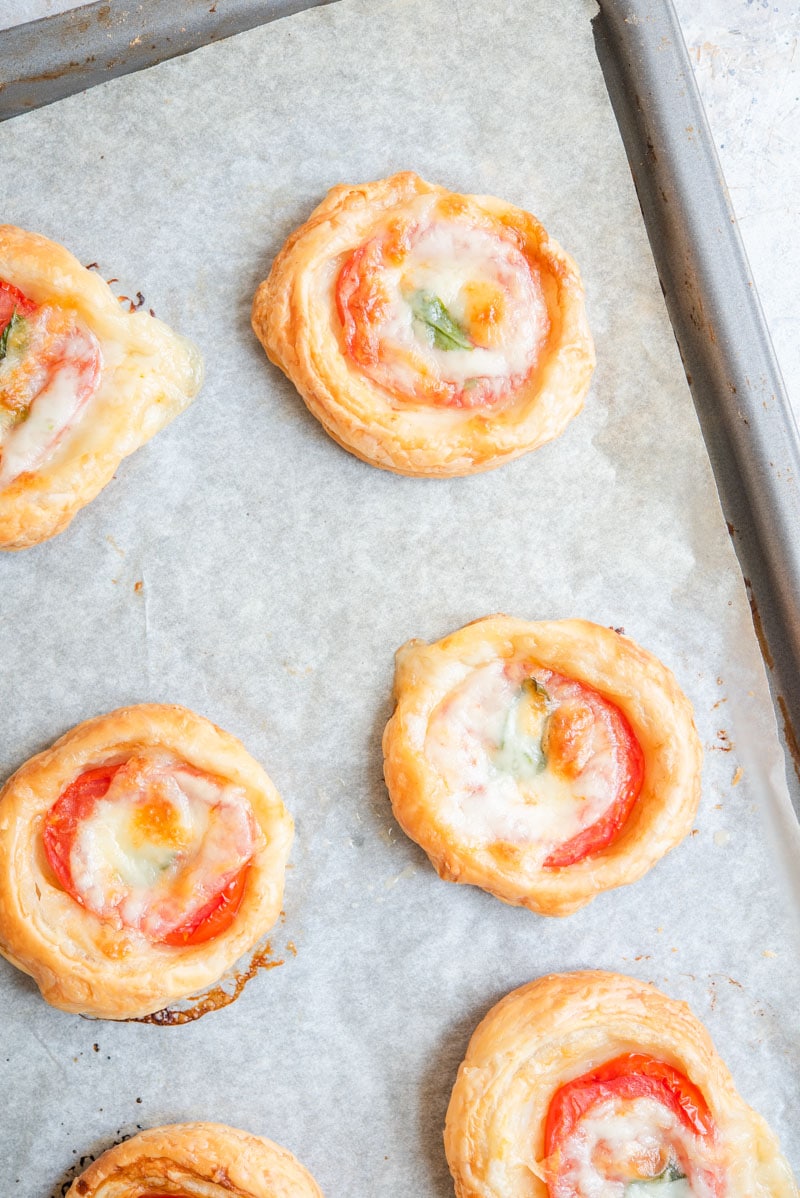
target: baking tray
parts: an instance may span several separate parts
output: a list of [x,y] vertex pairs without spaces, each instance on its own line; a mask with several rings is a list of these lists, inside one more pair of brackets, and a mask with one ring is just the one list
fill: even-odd
[[[629,161],[658,273],[704,436],[728,525],[743,574],[778,716],[779,733],[787,756],[787,778],[795,810],[800,810],[800,440],[678,22],[671,0],[601,0],[593,25],[597,51]],[[131,5],[113,0],[88,5],[7,30],[0,38],[0,121],[106,81],[329,0],[157,0]]]
[[[770,937],[782,911],[792,910],[787,888],[779,896],[768,889],[772,878],[767,875],[764,888],[776,903],[753,904],[752,925],[758,928],[757,949],[765,948],[752,964],[727,947],[739,939],[740,932],[735,918],[730,918],[731,895],[739,895],[739,903],[760,890],[754,877],[743,884],[743,873],[728,868],[725,875],[728,886],[721,888],[719,918],[715,919],[711,935],[702,938],[700,953],[683,955],[684,937],[671,938],[672,929],[694,928],[700,903],[706,904],[708,884],[704,871],[696,868],[689,871],[686,888],[682,887],[683,857],[705,860],[705,852],[712,844],[725,853],[724,840],[711,839],[725,836],[724,823],[730,821],[741,843],[732,842],[728,865],[737,866],[738,854],[746,855],[759,805],[768,806],[766,770],[746,770],[745,785],[731,792],[728,815],[717,814],[722,805],[704,803],[702,826],[696,838],[688,841],[681,857],[676,854],[663,863],[656,876],[644,879],[626,906],[628,919],[623,919],[624,956],[612,956],[608,945],[616,919],[608,919],[599,903],[584,919],[577,915],[569,930],[569,944],[565,949],[557,928],[540,926],[523,912],[489,910],[489,900],[478,892],[441,887],[426,866],[417,870],[419,854],[410,843],[395,843],[390,839],[384,790],[380,784],[377,753],[359,755],[357,744],[367,744],[349,735],[340,739],[356,763],[344,776],[351,781],[341,785],[344,793],[357,792],[360,802],[347,804],[329,801],[332,793],[337,800],[341,790],[332,787],[328,795],[319,795],[302,773],[281,772],[280,758],[289,763],[291,738],[283,736],[288,752],[279,755],[265,748],[271,737],[276,740],[282,738],[274,731],[251,741],[252,726],[244,741],[264,746],[263,760],[279,765],[277,779],[304,779],[283,788],[299,817],[298,865],[294,878],[289,879],[286,934],[296,938],[299,953],[286,961],[286,968],[274,971],[260,988],[258,978],[225,1015],[162,1034],[137,1026],[77,1025],[77,1021],[58,1016],[31,999],[30,988],[20,978],[12,978],[6,1017],[11,1035],[7,1036],[12,1075],[15,1067],[27,1072],[15,1098],[16,1114],[26,1110],[25,1087],[42,1111],[53,1111],[54,1101],[73,1100],[71,1108],[47,1117],[52,1127],[53,1155],[68,1161],[68,1151],[63,1144],[76,1145],[76,1152],[92,1152],[105,1145],[116,1128],[116,1135],[129,1134],[137,1119],[152,1125],[176,1117],[223,1116],[227,1121],[267,1132],[291,1147],[309,1164],[330,1170],[336,1157],[329,1151],[315,1153],[315,1121],[320,1118],[315,1102],[306,1100],[307,1090],[295,1083],[298,1056],[324,1065],[316,1091],[323,1092],[323,1082],[334,1083],[353,1067],[348,1058],[355,1024],[366,1029],[365,1042],[380,1047],[381,1067],[373,1071],[375,1099],[370,1098],[369,1106],[349,1107],[338,1095],[334,1104],[322,1103],[322,1111],[336,1110],[336,1134],[346,1143],[354,1133],[352,1119],[356,1111],[360,1121],[365,1111],[383,1113],[383,1120],[376,1120],[393,1144],[381,1144],[379,1135],[372,1151],[380,1144],[380,1156],[369,1160],[375,1176],[367,1190],[374,1193],[392,1192],[393,1187],[380,1185],[380,1160],[388,1161],[401,1145],[405,1153],[407,1140],[413,1149],[422,1146],[425,1155],[415,1164],[435,1180],[437,1195],[453,1194],[438,1144],[434,1145],[444,1112],[445,1096],[470,1030],[494,997],[535,973],[550,969],[589,964],[615,965],[627,972],[641,973],[661,982],[661,969],[670,976],[662,979],[669,992],[689,997],[699,996],[701,1003],[697,1010],[707,1017],[727,1059],[726,1044],[733,1039],[735,1024],[726,1017],[732,1008],[746,1015],[747,1039],[741,1038],[738,1061],[743,1051],[747,1057],[761,1055],[762,1063],[773,1053],[779,1052],[796,1024],[790,1005],[787,1020],[783,1011],[769,1005],[769,998],[775,998],[766,980],[770,969],[783,978],[776,1006],[780,1007],[780,994],[796,992],[796,986],[787,984],[797,959],[796,951],[771,965],[767,959],[775,956]],[[353,695],[365,690],[371,695],[367,704],[371,722],[383,723],[371,696],[378,693],[373,682],[380,675],[382,700],[391,650],[398,640],[389,641],[384,636],[376,654],[376,645],[369,640],[369,621],[360,614],[360,608],[344,613],[334,607],[334,619],[343,620],[345,629],[357,629],[359,650]],[[723,757],[729,745],[710,745],[719,716],[711,715],[705,702],[699,715],[709,747],[720,751],[707,755],[711,779],[718,780],[708,793],[724,799],[727,808],[729,789],[737,785],[731,780],[732,759]],[[395,951],[385,956],[381,972],[374,968],[374,959],[367,950],[386,933],[386,916],[389,902],[393,909],[409,912],[402,924],[403,937],[395,942]],[[420,996],[426,1009],[433,1011],[434,1034],[414,1038],[413,1053],[399,1069],[394,1054],[399,1039],[401,1047],[404,1029],[412,1020],[421,1020]],[[323,704],[331,699],[325,690],[325,677],[319,682],[303,673],[304,664],[280,653],[267,656],[290,671],[295,680],[294,696],[313,694],[315,687]],[[429,967],[434,939],[438,943],[445,927],[450,935],[446,964],[470,957],[474,973],[464,976],[444,969],[441,978]],[[674,894],[676,911],[667,911],[665,938],[658,944],[660,928],[654,930],[655,920],[644,916],[646,889]],[[247,1039],[255,1028],[270,1028],[267,1056],[260,1061],[267,1065],[266,1085],[250,1084],[253,1056]],[[161,688],[175,685],[168,667],[177,645],[172,645],[169,635],[154,647],[156,660],[163,666],[154,673],[157,693],[153,696],[149,675],[147,696],[138,693],[134,697],[161,697]],[[394,618],[386,623],[408,628],[407,634],[428,632],[429,624],[418,615],[435,604],[442,585],[420,586],[419,610],[409,621]],[[348,869],[344,872],[351,889],[329,885],[325,836],[346,850]],[[678,365],[648,260],[647,270],[650,294],[659,316],[658,358],[669,358],[672,370]],[[44,134],[36,143],[31,176],[40,186],[51,187],[52,164],[46,162],[48,113],[43,115]],[[58,715],[42,713],[32,722],[37,726],[25,733],[40,738],[54,723],[68,721],[73,709],[57,696],[51,705]],[[224,61],[213,78],[214,94],[225,95],[225,81],[231,81],[236,46],[218,47],[211,54]],[[44,589],[54,596],[65,582],[53,562],[59,558],[71,570],[74,554],[61,552],[58,544],[45,551],[50,567],[48,586]],[[399,490],[411,491],[396,480],[377,471],[368,472],[369,493],[377,507],[380,495]],[[405,981],[404,991],[390,1003],[375,1003],[373,999],[382,976],[391,978],[393,970]],[[86,169],[80,157],[70,166],[68,194],[76,195],[75,182],[87,179],[89,194],[95,194],[103,172],[82,174]],[[493,491],[502,474],[483,476],[469,492],[463,488],[465,511],[471,512],[474,521],[477,499],[482,487]],[[191,690],[171,696],[204,710],[208,707],[192,700],[202,693],[205,683],[204,670],[192,671]],[[154,114],[157,94],[169,96],[169,84],[159,93],[156,79],[136,79],[136,86],[145,88],[144,111]],[[330,989],[342,1015],[332,1026],[316,1016],[324,1006],[318,996]],[[501,955],[513,958],[514,963],[508,971],[487,969],[485,949],[495,949],[507,936]],[[123,570],[115,561],[113,585],[121,573],[119,596],[126,582],[130,591],[139,562],[129,559]],[[283,59],[272,59],[276,69],[294,72],[302,88],[304,76],[294,56],[286,56],[287,32]],[[334,472],[355,477],[365,473],[356,462],[337,457],[330,465]],[[262,695],[261,711],[279,711],[274,697],[283,697],[285,680],[276,680],[273,692]],[[660,612],[670,603],[670,589],[650,585],[653,612]],[[219,693],[211,712],[224,725],[239,731],[240,725],[227,718],[225,696]],[[26,1151],[37,1152],[38,1127],[46,1121],[42,1117],[28,1116],[32,1133],[24,1140]],[[450,924],[450,913],[458,908],[464,919],[475,918],[475,935],[467,941],[461,923]],[[747,604],[736,601],[742,614],[741,628],[747,633],[748,663],[757,662],[749,627],[745,628]],[[736,695],[745,691],[731,662],[731,676],[726,678],[732,706]],[[414,600],[403,593],[392,596],[392,587],[381,587],[381,595],[404,609]],[[458,597],[459,614],[480,614],[485,604]],[[518,75],[520,87],[516,94],[524,101],[527,75],[524,45],[520,47],[518,60],[524,68]],[[309,541],[309,562],[319,562],[320,536],[328,537],[327,526]],[[627,326],[617,330],[629,337],[640,337],[638,322],[632,333],[633,318],[639,310],[629,303]],[[731,555],[714,511],[723,554],[721,559],[732,576]],[[113,682],[109,689],[123,691],[126,700],[131,696],[128,674]],[[709,480],[703,448],[698,444],[692,460]],[[304,451],[314,452],[314,434],[321,438],[318,429],[308,430],[301,440]],[[293,392],[279,380],[279,386],[293,414],[299,407]],[[327,928],[341,929],[341,946],[331,953]],[[208,1102],[203,1080],[207,1072],[215,1078],[214,1103]],[[306,845],[312,845],[312,825],[317,833],[317,849],[323,849],[321,856],[306,857]],[[279,521],[268,537],[279,541],[292,522]],[[380,809],[380,818],[364,803],[361,791],[371,792]],[[170,79],[179,74],[184,65],[191,71],[191,63],[176,63],[162,69]],[[192,414],[211,426],[209,406],[197,405]],[[327,1192],[362,1193],[361,1185],[326,1187]],[[9,735],[8,743],[14,745],[13,753],[23,754],[28,741]],[[682,413],[692,423],[687,398],[681,380],[676,380],[683,403]],[[317,511],[310,489],[302,492],[302,503],[297,506]],[[106,124],[106,134],[123,143],[118,149],[123,153],[124,139],[118,137],[118,123]],[[445,620],[443,604],[434,620],[442,631],[456,624]],[[30,155],[29,145],[22,146],[13,159],[18,168]],[[270,195],[264,221],[275,222],[275,197]],[[738,978],[743,977],[759,1007],[750,1014],[750,998]],[[770,729],[770,765],[780,766]],[[324,169],[317,170],[311,190],[318,195]],[[625,185],[629,213],[636,215],[626,178],[619,176]],[[685,662],[697,662],[697,644],[686,650]],[[382,527],[383,563],[390,529],[385,521]],[[443,569],[433,583],[463,575]],[[22,566],[21,558],[7,564],[9,578]],[[772,862],[766,854],[760,858],[762,870],[771,873]],[[363,814],[368,836],[368,867],[366,853],[359,855],[364,844]],[[147,455],[140,455],[139,469],[154,468]],[[662,551],[655,536],[649,548],[651,558]],[[169,461],[168,437],[158,440],[158,451],[164,450]],[[80,659],[75,654],[63,653],[65,661],[77,667]],[[770,1069],[757,1071],[756,1085],[770,1077]],[[428,158],[439,162],[440,147],[428,148]],[[27,1163],[24,1154],[14,1163],[21,1176]],[[314,489],[324,493],[320,475],[313,474]],[[213,660],[206,660],[210,678],[218,677]],[[96,126],[85,121],[87,139],[95,136]],[[527,577],[517,581],[517,594],[529,587]],[[185,94],[185,105],[195,105],[197,92]],[[103,691],[102,679],[97,678],[92,701]],[[637,221],[637,238],[646,259],[646,248]],[[18,206],[25,203],[22,185],[16,188]],[[305,802],[296,808],[291,796],[306,796]],[[794,1106],[787,1089],[784,1113]],[[671,411],[669,405],[658,405],[655,395],[654,410]],[[587,422],[600,415],[598,409],[586,413]],[[723,662],[721,654],[710,653],[707,660]],[[196,295],[195,289],[181,287],[181,295]],[[367,722],[359,719],[360,733],[368,732]],[[278,453],[276,461],[287,464],[291,459]],[[702,602],[706,592],[694,591],[696,601]],[[288,732],[290,720],[274,727]],[[105,607],[98,611],[96,623],[104,620]],[[753,738],[756,748],[763,748],[757,732]],[[19,700],[19,707],[24,712],[30,701]],[[11,1174],[3,1192],[12,1192]],[[764,692],[759,670],[756,679],[760,691]],[[368,34],[368,19],[363,20],[362,33]],[[650,468],[657,474],[659,454]],[[478,945],[472,956],[468,953],[473,940]],[[450,990],[457,991],[457,1002],[451,1002]],[[648,964],[652,952],[660,965]],[[371,32],[373,50],[379,33]],[[763,722],[769,727],[770,713],[765,712]],[[479,938],[495,928],[485,943]],[[319,951],[321,929],[325,952]],[[658,518],[655,504],[649,518]],[[323,443],[322,458],[331,447]],[[306,55],[305,68],[315,61]],[[107,554],[120,552],[111,544]],[[53,1073],[52,1066],[61,1066],[59,1075]],[[594,94],[602,95],[600,80]],[[736,578],[737,601],[742,598]],[[709,993],[702,992],[708,977]],[[124,537],[118,539],[120,546],[128,544]],[[436,977],[436,986],[430,987],[430,978]],[[484,543],[493,533],[485,530]],[[313,20],[334,14],[317,14]],[[59,112],[51,114],[58,125]],[[409,140],[402,145],[407,156]],[[639,448],[645,445],[645,436],[641,436]],[[387,907],[381,907],[381,900],[387,897]],[[118,601],[117,610],[124,606],[124,599]],[[50,697],[42,694],[43,707]],[[422,1192],[411,1185],[408,1192]],[[261,36],[252,34],[244,43]],[[292,643],[291,624],[287,644]],[[718,1014],[714,1014],[714,1004],[720,1005]],[[383,1057],[386,1056],[388,1067],[383,1069]],[[368,666],[365,676],[361,658]],[[776,872],[780,853],[775,854]],[[367,19],[366,2],[361,6]],[[692,429],[694,442],[697,442],[696,430]],[[31,687],[31,697],[36,693],[36,686]],[[95,1041],[90,1051],[87,1040]],[[649,427],[643,421],[638,430]],[[18,571],[24,582],[25,570]],[[323,605],[327,618],[328,601]],[[501,34],[499,22],[493,26]],[[298,593],[298,588],[290,588],[290,593]],[[237,279],[236,295],[241,294]],[[614,276],[617,283],[625,276]],[[145,597],[152,592],[145,586]],[[282,1030],[286,1029],[286,1039],[282,1039]],[[591,55],[591,47],[582,46]],[[57,194],[54,203],[62,202]]]

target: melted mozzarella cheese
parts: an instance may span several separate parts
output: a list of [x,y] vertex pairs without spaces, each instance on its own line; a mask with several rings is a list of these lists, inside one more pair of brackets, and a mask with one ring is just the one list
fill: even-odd
[[[548,767],[514,716],[520,700],[520,686],[500,660],[473,670],[436,710],[429,723],[425,743],[425,755],[445,781],[447,792],[439,807],[438,816],[468,843],[491,844],[501,841],[525,845],[533,861],[542,862],[556,845],[561,845],[598,820],[614,800],[617,789],[617,760],[611,746],[602,744],[602,728],[597,728],[598,749],[576,777],[568,778]],[[550,713],[559,705],[551,699],[547,705]]]
[[[120,894],[128,888],[151,888],[175,861],[177,853],[175,845],[164,840],[150,841],[134,835],[135,816],[130,799],[120,802],[103,800],[97,803],[92,817],[84,822],[72,861],[81,873],[72,872],[76,885],[85,896],[89,906],[100,906],[107,900],[117,881]],[[182,838],[187,846],[200,843],[207,827],[207,811],[201,808],[192,809],[185,796],[178,792],[173,799],[173,809],[184,834]]]
[[[67,333],[58,331],[47,340],[47,329],[33,331],[42,335],[33,338],[32,354],[43,353],[47,355],[41,368],[22,362],[22,366],[34,388],[28,408],[22,421],[6,427],[0,443],[0,488],[7,486],[23,472],[36,469],[51,456],[58,444],[78,419],[85,405],[96,390],[102,365],[102,355],[96,339],[90,331],[73,324]],[[42,313],[41,322],[45,327],[50,311],[45,309]]]
[[[715,1162],[700,1138],[692,1134],[674,1112],[655,1099],[645,1098],[623,1101],[613,1097],[600,1103],[579,1121],[577,1128],[561,1147],[561,1157],[570,1163],[562,1176],[579,1198],[716,1198],[704,1172],[713,1170]],[[655,1162],[653,1167],[661,1171],[667,1160],[689,1161],[690,1176],[669,1180],[657,1176],[643,1177],[641,1167],[637,1178],[635,1162]],[[630,1180],[618,1180],[627,1175]]]
[[80,371],[66,364],[51,379],[32,404],[28,417],[24,422],[13,427],[3,444],[0,462],[0,488],[6,486],[22,473],[34,469],[43,462],[58,440],[68,429],[79,406]]
[[[407,251],[399,262],[396,255],[382,255],[380,233],[366,261],[379,282],[380,318],[376,330],[380,345],[379,360],[365,368],[378,382],[410,397],[422,398],[428,388],[438,386],[451,397],[442,401],[470,407],[501,400],[527,377],[537,360],[549,330],[549,318],[540,283],[521,251],[498,232],[438,216],[428,197],[420,199],[414,209],[415,226]],[[418,299],[421,295],[440,302],[465,335],[468,345],[441,346],[432,328],[420,315]]]
[[644,1182],[637,1182],[629,1183],[625,1189],[625,1198],[693,1198],[694,1192],[688,1178],[684,1177],[671,1180],[663,1180]]
[[96,801],[89,816],[80,823],[69,860],[76,893],[88,909],[157,938],[184,924],[234,877],[253,854],[255,835],[253,815],[243,790],[154,755],[131,759],[117,772],[105,797]]

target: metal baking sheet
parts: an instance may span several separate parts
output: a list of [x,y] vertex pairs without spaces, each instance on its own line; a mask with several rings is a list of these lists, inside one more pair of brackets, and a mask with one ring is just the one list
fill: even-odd
[[333,0],[221,0],[151,0],[130,3],[126,0],[101,0],[10,28],[0,35],[0,120],[18,115],[113,78],[124,75],[254,27]]
[[[800,510],[800,440],[671,0],[600,0],[594,26],[597,51],[625,145],[656,264],[748,592],[775,703],[792,801],[800,815]],[[230,0],[218,6],[205,0],[165,0],[136,4],[101,1],[6,31],[0,42],[0,120],[250,28],[313,6],[313,0]]]
[[[475,2],[343,2],[143,73],[9,127],[8,215],[37,224],[145,291],[159,314],[198,339],[209,352],[209,381],[196,407],[120,470],[116,483],[56,542],[3,562],[6,737],[0,767],[4,773],[78,718],[137,698],[182,700],[237,733],[270,770],[297,820],[298,835],[275,955],[285,963],[253,979],[233,1006],[184,1027],[90,1024],[46,1009],[26,979],[1,966],[2,1048],[16,1097],[6,1119],[0,1190],[32,1198],[57,1189],[70,1161],[142,1126],[179,1118],[218,1118],[268,1134],[298,1152],[329,1193],[406,1193],[435,1198],[453,1194],[441,1148],[441,1123],[456,1067],[477,1018],[507,989],[545,971],[595,965],[636,974],[693,1003],[749,1099],[771,1120],[796,1167],[800,1154],[795,1117],[798,960],[792,868],[800,858],[749,612],[722,521],[591,43],[589,5],[539,2],[540,28],[521,4],[518,27]],[[576,254],[586,275],[601,358],[593,400],[561,441],[495,473],[441,484],[388,477],[343,454],[307,416],[292,389],[265,361],[246,326],[250,295],[282,240],[334,180],[381,175],[412,160],[419,170],[461,189],[497,191],[536,210]],[[695,834],[639,883],[558,924],[503,907],[482,893],[439,883],[421,853],[396,832],[380,777],[379,735],[390,708],[391,651],[409,635],[435,636],[496,607],[532,617],[581,614],[625,627],[674,666],[694,701],[707,756],[704,798]],[[530,44],[547,65],[564,46],[585,93],[531,69]],[[549,116],[552,103],[575,131],[565,150],[560,118],[538,122],[535,154],[519,155],[530,110]],[[599,500],[568,522],[588,478]],[[472,124],[475,104],[491,125]],[[241,97],[240,80],[260,80]],[[584,116],[603,112],[600,130]]]
[[598,53],[628,156],[659,276],[693,396],[733,541],[750,594],[754,621],[769,672],[787,759],[788,777],[796,811],[800,814],[800,481],[800,437],[771,341],[675,12],[670,0],[601,0],[601,14],[594,24]]

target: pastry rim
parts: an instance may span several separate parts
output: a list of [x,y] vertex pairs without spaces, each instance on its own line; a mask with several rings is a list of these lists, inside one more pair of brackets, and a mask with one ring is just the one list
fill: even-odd
[[[559,436],[581,409],[594,367],[594,349],[585,314],[583,285],[576,264],[533,215],[493,196],[460,195],[426,182],[409,170],[371,183],[335,186],[286,242],[254,297],[251,317],[253,329],[271,361],[289,377],[309,409],[336,442],[363,461],[396,473],[413,476],[450,477],[492,469]],[[351,251],[364,241],[387,212],[424,194],[455,199],[478,223],[509,228],[525,253],[546,271],[559,300],[546,296],[550,319],[558,326],[549,338],[532,382],[523,386],[515,403],[492,415],[464,409],[453,423],[456,431],[432,440],[428,408],[421,422],[412,404],[390,404],[385,391],[348,362],[329,296],[321,304],[313,291],[314,275],[331,259]]]
[[[139,704],[85,720],[20,767],[0,790],[0,953],[35,980],[45,1000],[59,1009],[111,1019],[141,1018],[214,983],[269,930],[280,914],[286,865],[293,834],[293,822],[268,775],[236,738],[188,709],[168,704]],[[243,786],[259,828],[257,848],[250,864],[242,902],[229,928],[203,944],[181,947],[154,944],[132,928],[119,931],[79,905],[58,885],[47,863],[40,837],[45,814],[72,779],[87,769],[143,747],[164,748],[199,768]]]
[[179,1186],[181,1182],[192,1181],[191,1193],[199,1198],[322,1198],[322,1193],[313,1177],[288,1150],[271,1141],[223,1124],[207,1122],[193,1122],[160,1126],[146,1130],[107,1150],[72,1183],[66,1198],[140,1198],[143,1184],[154,1193],[153,1185]]
[[[416,639],[397,650],[394,692],[396,707],[383,735],[384,774],[394,813],[405,833],[424,849],[442,879],[476,885],[508,904],[523,906],[543,915],[566,916],[593,900],[602,891],[637,881],[689,833],[700,800],[702,751],[689,702],[672,673],[658,658],[619,632],[588,621],[575,619],[529,622],[502,615],[480,618],[430,645]],[[431,714],[448,691],[444,682],[447,661],[460,655],[477,664],[499,657],[523,656],[587,683],[618,705],[630,723],[644,754],[645,772],[641,790],[630,816],[613,842],[598,853],[569,866],[525,871],[519,853],[501,861],[488,845],[468,846],[436,819],[436,795],[444,784],[424,755],[424,739]]]
[[743,1101],[707,1030],[686,1003],[667,996],[648,983],[613,972],[590,970],[548,975],[513,990],[493,1006],[474,1031],[453,1087],[445,1122],[444,1144],[457,1198],[549,1198],[539,1163],[544,1157],[544,1124],[551,1099],[561,1085],[623,1052],[645,1052],[677,1067],[702,1091],[716,1123],[728,1142],[744,1146],[729,1165],[729,1198],[745,1198],[755,1192],[778,1198],[797,1198],[798,1190],[776,1137],[763,1118]]
[[[98,408],[94,421],[88,412],[68,435],[53,457],[31,472],[26,470],[0,491],[0,550],[20,550],[43,542],[63,531],[81,508],[89,504],[111,480],[122,459],[143,445],[188,406],[202,385],[202,361],[195,345],[146,312],[125,312],[104,279],[84,266],[62,244],[12,225],[0,225],[0,277],[16,286],[38,304],[57,299],[67,308],[74,310],[101,343],[118,342],[124,347],[122,359],[107,373],[91,403]],[[139,377],[144,360],[149,360],[144,377]],[[53,277],[58,278],[58,290],[53,287]]]

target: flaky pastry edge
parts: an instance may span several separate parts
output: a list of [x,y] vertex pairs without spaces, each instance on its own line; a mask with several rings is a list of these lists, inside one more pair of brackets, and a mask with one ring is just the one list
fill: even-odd
[[321,1190],[311,1175],[289,1151],[266,1139],[217,1123],[198,1122],[163,1126],[149,1129],[106,1151],[74,1181],[66,1198],[139,1198],[142,1193],[164,1191],[181,1193],[181,1185],[190,1185],[192,1195],[198,1198],[323,1198]]
[[625,1052],[643,1052],[679,1068],[703,1093],[722,1138],[728,1162],[728,1198],[797,1198],[798,1190],[787,1161],[782,1157],[777,1139],[764,1120],[743,1101],[704,1027],[686,1004],[668,997],[652,986],[629,977],[599,970],[549,975],[511,992],[491,1009],[474,1032],[456,1078],[446,1117],[444,1144],[457,1198],[548,1198],[543,1172],[545,1119],[552,1098],[559,1086]]
[[[0,953],[35,980],[45,1000],[59,1009],[109,1019],[140,1018],[199,991],[214,982],[270,929],[281,911],[285,870],[293,835],[293,822],[268,775],[235,737],[184,707],[141,703],[82,722],[17,770],[0,791]],[[204,944],[182,947],[154,944],[133,929],[118,930],[79,905],[57,882],[47,862],[41,835],[46,813],[66,787],[83,771],[127,756],[146,747],[171,752],[194,767],[241,786],[251,804],[258,829],[258,839],[240,907],[230,927]]]
[[[585,314],[583,285],[575,262],[532,215],[492,196],[461,196],[426,182],[412,172],[405,172],[358,186],[336,185],[303,225],[292,234],[276,258],[267,279],[257,289],[252,308],[252,325],[270,360],[290,378],[309,409],[335,441],[362,460],[389,471],[412,476],[451,477],[495,468],[557,437],[582,408],[595,363],[594,349]],[[541,270],[552,328],[540,364],[510,406],[496,412],[423,408],[400,401],[392,403],[387,393],[349,361],[335,308],[329,264],[362,244],[391,209],[400,208],[421,194],[445,197],[480,225],[503,229]]]
[[[530,622],[500,615],[478,619],[432,645],[413,639],[397,651],[394,690],[396,706],[383,735],[384,774],[395,816],[406,834],[423,848],[444,880],[477,885],[507,903],[522,906],[544,915],[565,916],[585,905],[603,891],[636,881],[689,833],[700,800],[702,751],[690,704],[670,670],[651,653],[614,630],[583,620]],[[437,801],[446,783],[428,762],[424,748],[430,717],[448,692],[448,662],[456,658],[476,665],[513,656],[527,658],[588,684],[617,705],[627,717],[642,749],[646,766],[640,796],[617,838],[603,851],[571,866],[548,869],[526,866],[524,854],[509,844],[505,852],[461,841],[437,816]]]
[[50,458],[34,471],[25,471],[0,491],[0,549],[17,550],[31,547],[62,532],[81,508],[88,504],[111,480],[122,459],[138,449],[189,405],[202,384],[203,366],[199,352],[192,343],[146,312],[126,312],[103,279],[83,266],[65,247],[40,235],[9,225],[0,225],[0,277],[15,286],[37,304],[53,301],[73,311],[103,346],[115,342],[125,347],[121,362],[104,370],[98,390],[74,428],[67,433]]

